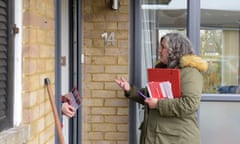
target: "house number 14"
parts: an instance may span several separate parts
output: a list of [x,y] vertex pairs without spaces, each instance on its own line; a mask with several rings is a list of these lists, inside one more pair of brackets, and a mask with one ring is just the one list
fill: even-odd
[[111,43],[111,45],[114,45],[115,38],[115,34],[116,33],[112,32],[109,34],[106,32],[105,32],[101,35],[104,40],[104,46],[108,45],[107,44],[107,43]]

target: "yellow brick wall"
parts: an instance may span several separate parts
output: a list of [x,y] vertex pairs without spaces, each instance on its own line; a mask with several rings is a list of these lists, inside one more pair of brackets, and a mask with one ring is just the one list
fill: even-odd
[[[82,0],[82,12],[83,20],[82,18],[83,52],[85,56],[85,62],[83,65],[83,106],[82,104],[83,116],[82,123],[83,127],[82,132],[83,144],[127,144],[128,142],[128,100],[123,96],[123,92],[118,88],[114,82],[114,79],[123,76],[128,79],[129,63],[129,13],[129,0],[121,0],[121,5],[119,10],[112,10],[109,4],[109,0]],[[115,34],[115,44],[108,43],[105,47],[101,34],[105,32],[109,33],[114,32]]]
[[23,125],[30,125],[30,139],[28,144],[42,144],[46,143],[53,144],[54,142],[54,121],[48,96],[48,94],[44,85],[44,78],[49,77],[52,83],[54,83],[54,43],[55,39],[54,34],[54,0],[23,0],[23,27],[22,31],[23,35],[23,43],[22,41],[23,49],[22,57],[23,65],[22,70],[23,74],[22,79],[23,85],[22,89],[23,107]]

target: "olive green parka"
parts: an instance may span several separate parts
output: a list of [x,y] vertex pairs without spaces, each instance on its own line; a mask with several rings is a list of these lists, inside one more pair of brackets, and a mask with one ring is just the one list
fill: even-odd
[[181,94],[181,98],[159,100],[156,109],[151,109],[144,103],[144,99],[138,95],[137,90],[141,90],[145,95],[149,95],[146,88],[139,89],[131,84],[131,89],[129,92],[125,92],[125,96],[132,100],[144,105],[144,119],[140,127],[141,133],[140,140],[140,144],[200,144],[200,133],[198,124],[197,113],[199,108],[202,90],[203,88],[203,79],[202,72],[206,71],[208,67],[206,61],[199,57],[194,55],[188,55],[181,58],[179,67],[181,72],[181,87],[182,89]]

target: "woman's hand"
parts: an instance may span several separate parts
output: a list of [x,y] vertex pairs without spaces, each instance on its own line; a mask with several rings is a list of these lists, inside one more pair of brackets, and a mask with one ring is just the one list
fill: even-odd
[[123,89],[123,90],[128,92],[130,89],[130,85],[122,76],[120,79],[116,79],[115,81],[117,85]]
[[147,103],[150,109],[156,109],[157,107],[158,99],[156,98],[147,98],[143,101],[146,103]]
[[75,111],[76,111],[74,107],[69,104],[68,102],[64,102],[62,105],[62,113],[68,117],[70,118],[74,116],[75,115]]

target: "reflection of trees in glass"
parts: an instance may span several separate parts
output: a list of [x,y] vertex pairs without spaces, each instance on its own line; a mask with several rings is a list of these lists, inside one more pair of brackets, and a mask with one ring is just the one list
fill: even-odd
[[221,66],[222,44],[222,31],[218,30],[201,30],[201,54],[209,63],[209,70],[208,72],[204,74],[204,93],[216,93],[216,90],[219,85],[220,85],[221,81]]
[[216,93],[216,90],[219,85],[221,82],[221,62],[219,61],[208,61],[209,63],[209,70],[208,72],[204,74],[204,93]]
[[204,56],[212,56],[221,55],[222,53],[222,31],[218,30],[202,30],[201,33],[201,54]]

